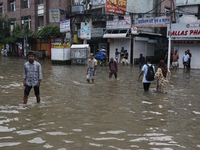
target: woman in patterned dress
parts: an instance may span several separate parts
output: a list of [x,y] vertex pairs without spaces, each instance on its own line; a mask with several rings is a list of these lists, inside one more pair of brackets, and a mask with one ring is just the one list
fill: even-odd
[[155,73],[155,77],[153,78],[157,79],[157,84],[158,82],[157,87],[157,91],[164,93],[166,93],[166,86],[167,78],[170,72],[165,64],[165,63],[162,59],[159,63],[157,72]]

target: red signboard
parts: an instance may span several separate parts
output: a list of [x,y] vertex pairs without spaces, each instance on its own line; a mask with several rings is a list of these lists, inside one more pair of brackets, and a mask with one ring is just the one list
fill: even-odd
[[106,11],[111,13],[122,14],[126,14],[126,10],[127,0],[106,0]]
[[183,40],[185,41],[181,40],[179,41],[173,41],[174,46],[175,45],[186,44],[192,44],[190,45],[196,44],[200,44],[200,41],[196,41],[192,40],[194,41],[187,40]]

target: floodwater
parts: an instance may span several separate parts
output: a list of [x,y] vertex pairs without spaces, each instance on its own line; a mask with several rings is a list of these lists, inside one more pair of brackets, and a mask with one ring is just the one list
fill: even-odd
[[155,80],[151,85],[149,93],[144,93],[142,87],[142,82],[137,80],[140,71],[138,66],[119,66],[119,80],[115,80],[113,76],[111,81],[108,81],[108,67],[98,67],[94,85],[86,82],[86,66],[68,66],[52,65],[50,60],[40,60],[43,70],[43,78],[40,89],[41,95],[41,103],[37,105],[33,90],[30,93],[27,106],[22,104],[24,86],[22,85],[23,77],[23,64],[27,61],[22,58],[6,57],[0,57],[0,150],[38,150],[42,149],[65,150],[183,150],[195,150],[200,149],[200,94],[199,90],[200,86],[200,70],[192,70],[185,72],[181,69],[177,70],[173,70],[167,87],[168,94],[157,93],[155,88],[156,84]]

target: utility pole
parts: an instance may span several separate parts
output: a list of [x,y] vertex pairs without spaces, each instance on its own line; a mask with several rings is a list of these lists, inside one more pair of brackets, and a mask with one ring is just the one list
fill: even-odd
[[[133,55],[134,47],[133,49],[134,45],[132,44],[134,44],[133,40],[133,36],[135,35],[131,34],[131,48],[130,57],[131,55],[130,59],[131,57],[130,62],[133,66]],[[131,13],[131,28],[133,25],[133,21],[134,23],[133,18],[133,13]]]
[[171,29],[172,15],[172,0],[170,0],[170,23],[169,32],[169,36],[168,41],[169,39],[168,44],[168,60],[167,64],[168,70],[170,68],[170,64],[171,50]]
[[26,59],[26,45],[25,32],[25,25],[24,14],[23,17],[23,22],[24,26],[23,24],[24,36],[24,56]]

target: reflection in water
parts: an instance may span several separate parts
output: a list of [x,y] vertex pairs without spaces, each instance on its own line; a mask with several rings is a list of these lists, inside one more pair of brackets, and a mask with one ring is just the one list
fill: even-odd
[[51,65],[51,61],[40,61],[43,71],[43,79],[41,85],[41,103],[37,105],[34,93],[32,88],[27,105],[22,105],[23,93],[23,65],[25,60],[21,58],[8,58],[1,57],[0,62],[0,90],[1,94],[0,99],[1,103],[0,110],[0,145],[1,149],[13,149],[17,150],[26,149],[25,147],[29,147],[29,149],[51,149],[62,150],[85,149],[89,150],[102,149],[133,150],[131,149],[161,150],[184,149],[199,149],[200,145],[199,126],[200,122],[199,99],[199,85],[200,75],[199,70],[190,70],[190,72],[183,72],[182,69],[176,70],[172,70],[172,74],[168,83],[167,88],[168,94],[157,93],[155,88],[156,84],[155,80],[151,85],[149,93],[143,92],[143,86],[141,82],[137,80],[140,71],[137,66],[119,66],[119,80],[112,79],[108,81],[108,67],[98,67],[94,85],[86,82],[86,66],[67,66]]

